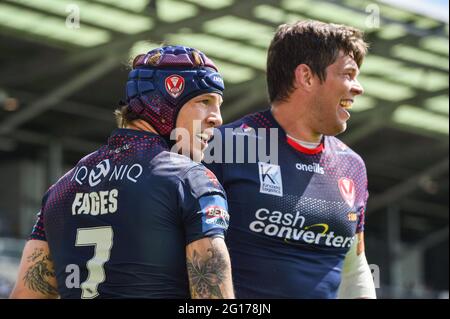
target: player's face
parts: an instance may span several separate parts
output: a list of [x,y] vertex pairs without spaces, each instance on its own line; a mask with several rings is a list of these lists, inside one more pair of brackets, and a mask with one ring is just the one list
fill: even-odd
[[180,148],[179,152],[185,155],[189,155],[194,161],[199,162],[203,159],[203,153],[207,146],[208,142],[212,135],[214,127],[219,127],[222,123],[220,108],[223,101],[221,96],[216,93],[207,93],[195,97],[188,101],[181,109],[176,120],[177,135],[177,144]]
[[347,120],[351,117],[348,111],[352,106],[354,100],[357,95],[363,94],[363,88],[357,80],[359,69],[356,63],[351,55],[345,54],[341,51],[336,61],[327,68],[327,75],[326,80],[317,86],[315,92],[315,106],[312,112],[312,120],[315,127],[316,133],[333,136],[338,134],[344,132],[347,126]]

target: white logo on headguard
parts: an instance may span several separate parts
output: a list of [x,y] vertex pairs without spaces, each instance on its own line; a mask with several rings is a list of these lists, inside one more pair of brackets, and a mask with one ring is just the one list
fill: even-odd
[[282,181],[281,170],[279,165],[270,164],[262,162],[258,162],[259,169],[260,187],[260,193],[268,194],[273,195],[279,196],[283,196],[283,190]]
[[184,78],[178,75],[170,75],[172,76],[167,77],[165,81],[165,84],[166,90],[173,98],[177,98],[181,95],[184,90],[185,85],[185,82]]
[[340,178],[338,182],[338,186],[341,194],[343,198],[350,207],[353,207],[355,200],[355,195],[356,193],[354,183],[352,179],[347,178],[343,177],[345,178]]

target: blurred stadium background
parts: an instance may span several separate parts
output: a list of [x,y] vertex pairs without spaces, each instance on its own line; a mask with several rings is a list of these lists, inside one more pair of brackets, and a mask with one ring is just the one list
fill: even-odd
[[379,298],[448,298],[449,171],[449,44],[448,1],[393,1],[339,0],[333,1],[285,0],[1,0],[0,8],[0,297],[7,296],[14,282],[21,251],[33,224],[45,190],[80,158],[104,142],[115,125],[112,112],[123,96],[129,58],[162,43],[190,45],[202,50],[213,57],[223,73],[227,87],[223,112],[225,123],[246,113],[267,107],[264,71],[267,47],[277,25],[301,19],[314,19],[351,25],[365,30],[371,46],[370,54],[363,66],[360,79],[366,91],[365,96],[357,99],[348,131],[340,137],[365,158],[368,169],[370,197],[367,215],[366,243],[369,263],[379,268],[380,287],[377,291]]

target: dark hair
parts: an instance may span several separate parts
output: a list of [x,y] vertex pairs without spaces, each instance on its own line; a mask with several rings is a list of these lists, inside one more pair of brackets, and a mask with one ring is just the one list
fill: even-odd
[[324,23],[319,21],[300,21],[295,23],[280,25],[271,43],[268,51],[267,66],[267,82],[270,102],[285,101],[293,91],[293,85],[296,67],[301,64],[306,64],[311,68],[314,74],[318,76],[321,81],[325,81],[326,77],[326,68],[335,62],[341,49],[347,54],[352,53],[359,68],[367,52],[368,45],[363,38],[363,32],[355,28],[348,26]]

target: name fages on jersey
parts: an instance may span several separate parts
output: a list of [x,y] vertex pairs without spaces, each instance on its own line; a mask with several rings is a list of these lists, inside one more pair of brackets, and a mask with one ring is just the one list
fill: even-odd
[[[143,173],[143,166],[137,163],[130,165],[112,165],[109,159],[104,159],[91,169],[85,166],[81,166],[76,168],[72,176],[71,180],[80,185],[88,184],[91,187],[100,186],[103,181],[109,182],[114,181],[126,181],[136,183]],[[94,216],[117,212],[118,203],[118,189],[112,189],[110,190],[96,191],[81,193],[76,193],[72,206],[72,215],[88,214]]]
[[113,189],[108,191],[102,191],[86,193],[76,193],[75,198],[72,205],[72,215],[88,214],[93,216],[102,215],[110,213],[116,213],[118,206],[118,189]]

